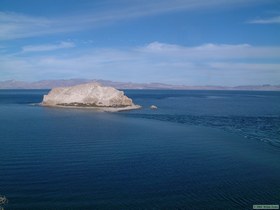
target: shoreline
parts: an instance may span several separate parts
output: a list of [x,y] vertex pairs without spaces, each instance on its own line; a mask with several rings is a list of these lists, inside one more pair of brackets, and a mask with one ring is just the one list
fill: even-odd
[[83,106],[69,106],[57,105],[53,105],[40,103],[37,105],[45,107],[57,108],[61,108],[78,109],[87,109],[99,111],[104,112],[115,112],[126,111],[139,109],[143,108],[139,105],[137,105],[122,107],[105,107]]

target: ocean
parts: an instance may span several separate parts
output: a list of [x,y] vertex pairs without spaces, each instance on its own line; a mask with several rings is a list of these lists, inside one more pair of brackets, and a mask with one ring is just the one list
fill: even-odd
[[[135,103],[141,105],[143,109],[116,113],[104,113],[91,110],[41,107],[36,105],[49,90],[0,90],[0,194],[8,199],[9,203],[2,207],[6,210],[64,210],[68,209],[79,210],[119,210],[174,210],[243,209],[253,209],[253,205],[261,204],[280,205],[280,92],[236,91],[196,91],[174,90],[125,90],[126,94],[133,99]],[[150,110],[149,105],[156,105],[158,110]]]

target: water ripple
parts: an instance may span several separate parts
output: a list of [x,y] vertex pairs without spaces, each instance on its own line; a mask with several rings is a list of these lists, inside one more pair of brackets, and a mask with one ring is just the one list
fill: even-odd
[[200,125],[214,128],[218,128],[227,131],[241,134],[244,138],[258,140],[269,144],[275,147],[280,148],[280,116],[260,116],[256,117],[240,116],[204,116],[182,115],[156,114],[124,114],[130,117],[150,119],[163,121],[174,122],[183,124],[196,125]]

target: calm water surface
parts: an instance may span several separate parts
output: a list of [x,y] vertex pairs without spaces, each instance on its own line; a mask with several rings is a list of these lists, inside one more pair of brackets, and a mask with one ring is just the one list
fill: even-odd
[[[90,110],[50,108],[31,105],[40,102],[48,90],[0,90],[0,141],[1,147],[0,160],[0,193],[9,199],[9,204],[4,209],[34,210],[47,209],[140,209],[196,209],[252,209],[252,204],[280,204],[280,92],[212,91],[175,91],[129,90],[124,92],[144,108],[140,110],[117,113],[101,113]],[[148,109],[151,104],[159,106],[157,110]]]

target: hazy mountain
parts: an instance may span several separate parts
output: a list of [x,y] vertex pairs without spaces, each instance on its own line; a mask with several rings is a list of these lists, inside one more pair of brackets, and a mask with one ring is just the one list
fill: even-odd
[[106,86],[110,86],[114,87],[118,89],[172,89],[193,90],[259,90],[276,91],[280,91],[280,85],[272,85],[238,86],[234,87],[216,86],[194,86],[178,85],[174,85],[159,83],[140,83],[122,82],[118,82],[107,80],[99,80],[77,79],[70,79],[66,80],[44,80],[33,82],[16,81],[14,80],[0,81],[0,89],[50,89],[56,87],[60,87],[71,86],[84,83],[93,82],[98,82]]

